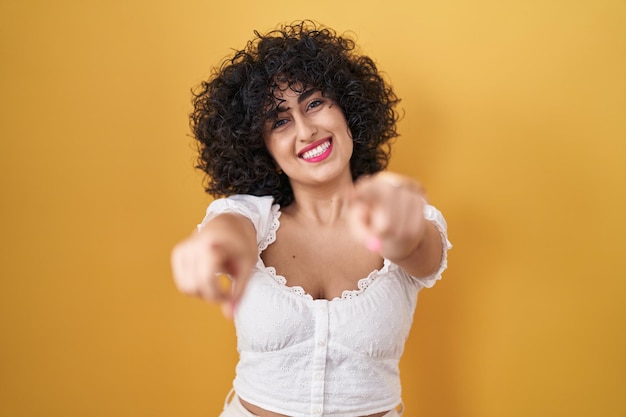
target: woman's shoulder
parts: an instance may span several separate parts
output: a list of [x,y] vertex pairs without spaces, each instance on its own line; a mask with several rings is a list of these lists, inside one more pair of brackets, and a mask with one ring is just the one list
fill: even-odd
[[257,242],[260,247],[267,247],[268,244],[275,239],[275,233],[279,226],[280,206],[275,204],[272,196],[256,196],[245,194],[237,194],[214,200],[208,207],[204,218],[199,227],[203,225],[219,214],[230,213],[242,215],[250,220],[254,226],[257,232]]
[[207,215],[212,213],[215,214],[230,212],[231,213],[238,213],[248,217],[255,216],[262,216],[280,208],[277,204],[274,204],[274,200],[272,196],[257,196],[245,194],[237,194],[217,199],[210,203],[207,209]]
[[232,195],[215,199],[211,204],[215,203],[217,204],[221,203],[232,204],[239,204],[247,206],[258,206],[273,205],[274,201],[273,196],[269,195],[262,196],[258,196],[247,194],[234,194]]

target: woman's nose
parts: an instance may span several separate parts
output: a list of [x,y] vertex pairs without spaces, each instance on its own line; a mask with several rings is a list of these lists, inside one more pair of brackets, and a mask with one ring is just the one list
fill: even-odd
[[315,124],[305,118],[302,118],[297,121],[297,140],[304,142],[307,142],[314,138],[317,131]]

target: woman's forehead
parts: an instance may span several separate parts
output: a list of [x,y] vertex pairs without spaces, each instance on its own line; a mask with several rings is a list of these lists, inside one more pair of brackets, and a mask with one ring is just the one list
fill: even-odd
[[273,92],[273,96],[277,102],[282,102],[289,99],[296,98],[301,95],[303,91],[302,91],[298,89],[293,89],[289,87],[285,89],[275,89]]
[[322,92],[320,88],[300,82],[289,81],[284,78],[277,78],[274,82],[270,92],[270,96],[266,108],[265,119],[272,119],[276,118],[278,113],[283,111],[290,106],[285,103],[305,100],[316,92]]
[[280,99],[287,97],[296,97],[306,91],[310,89],[304,83],[300,82],[294,82],[283,79],[277,79],[272,88],[272,94],[275,98]]

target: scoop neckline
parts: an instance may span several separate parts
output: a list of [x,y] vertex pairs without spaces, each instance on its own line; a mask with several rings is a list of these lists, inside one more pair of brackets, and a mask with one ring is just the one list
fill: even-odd
[[348,301],[359,297],[366,293],[366,290],[374,284],[379,276],[388,270],[390,263],[387,259],[383,258],[383,266],[370,272],[367,277],[360,278],[357,282],[357,288],[343,290],[341,295],[331,299],[321,298],[315,298],[301,286],[297,285],[292,286],[288,285],[287,278],[277,273],[275,267],[271,266],[266,266],[261,258],[259,257],[260,268],[265,274],[269,276],[276,285],[287,292],[296,296],[304,300],[314,301],[325,301],[329,302],[338,301]]
[[305,291],[303,287],[298,285],[290,286],[286,277],[277,273],[275,267],[266,265],[261,257],[261,253],[276,241],[276,233],[280,227],[280,219],[282,212],[278,203],[272,206],[272,220],[267,234],[259,248],[258,261],[259,266],[265,274],[270,276],[275,283],[281,288],[292,294],[309,301],[325,301],[329,302],[350,300],[358,297],[364,294],[366,289],[370,287],[376,280],[377,277],[388,270],[391,263],[389,260],[383,257],[383,265],[379,268],[372,271],[366,277],[360,278],[357,282],[357,288],[343,290],[341,296],[335,297],[331,299],[319,298],[313,298],[312,295]]

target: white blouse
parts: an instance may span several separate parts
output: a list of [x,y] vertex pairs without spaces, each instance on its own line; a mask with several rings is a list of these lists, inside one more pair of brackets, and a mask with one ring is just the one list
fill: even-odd
[[444,249],[439,270],[428,278],[414,278],[385,258],[382,269],[373,271],[359,281],[357,290],[345,290],[341,297],[332,300],[314,299],[300,287],[289,287],[284,277],[277,275],[274,268],[264,265],[260,255],[275,239],[279,227],[280,207],[274,204],[271,196],[262,197],[236,195],[212,202],[200,227],[219,213],[238,213],[250,219],[256,228],[259,255],[255,269],[235,315],[239,358],[233,387],[243,400],[273,412],[296,417],[328,416],[333,417],[350,417],[374,414],[392,409],[401,403],[401,389],[398,366],[412,322],[418,291],[424,287],[432,287],[447,267],[447,251],[451,246],[447,238],[446,223],[440,212],[432,206],[426,205],[424,211],[425,218],[433,222],[441,234]]

